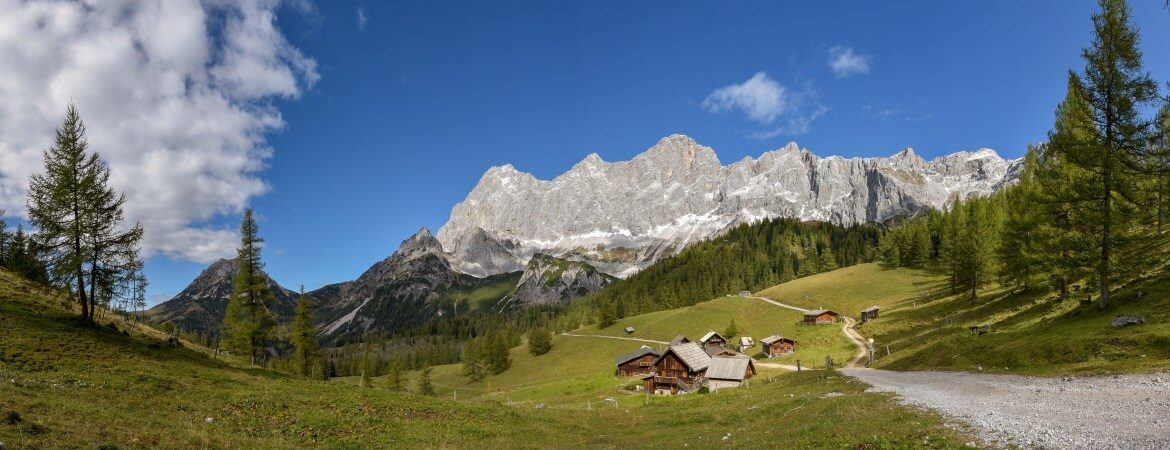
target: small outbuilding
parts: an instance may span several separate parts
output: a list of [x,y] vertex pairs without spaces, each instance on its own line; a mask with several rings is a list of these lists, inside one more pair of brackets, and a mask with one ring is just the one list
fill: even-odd
[[652,373],[654,362],[661,356],[659,352],[647,346],[643,346],[638,349],[615,358],[616,372],[617,376],[627,376],[644,375]]
[[738,295],[738,296],[742,298],[746,298],[751,296],[751,292],[749,291],[740,291]]
[[680,334],[675,336],[670,342],[669,345],[672,346],[691,342],[690,339],[685,336]]
[[741,353],[745,353],[749,352],[754,345],[754,339],[749,336],[742,336],[739,340],[739,350]]
[[717,357],[747,357],[747,356],[730,348],[716,347],[710,347],[704,349],[705,353],[712,358]]
[[716,391],[722,388],[737,387],[753,377],[756,373],[753,360],[749,358],[735,357],[717,357],[712,359],[706,373],[708,389],[711,391]]
[[635,328],[631,326],[628,326],[624,328],[624,333],[628,335],[632,334],[635,332]]
[[775,357],[789,354],[795,351],[796,341],[777,335],[773,335],[765,338],[761,339],[762,352],[769,357]]
[[714,331],[708,331],[699,341],[699,342],[703,348],[710,348],[714,347],[725,348],[728,342],[726,338]]
[[836,323],[840,314],[832,310],[820,309],[815,310],[811,310],[804,313],[803,318],[803,322],[807,324],[829,324]]
[[865,309],[861,311],[860,316],[860,321],[863,323],[878,317],[879,307],[875,305]]

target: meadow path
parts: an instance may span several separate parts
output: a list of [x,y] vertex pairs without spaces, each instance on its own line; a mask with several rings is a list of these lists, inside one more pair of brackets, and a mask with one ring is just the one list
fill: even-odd
[[638,342],[668,345],[668,342],[664,341],[653,340],[637,338],[632,338],[615,336],[599,335],[588,335],[563,332],[562,335],[567,336],[577,337],[600,338],[631,341]]
[[989,443],[1001,446],[1056,448],[1072,448],[1161,449],[1170,448],[1170,419],[1165,415],[1170,408],[1170,374],[1141,374],[1087,377],[1048,377],[956,372],[902,372],[857,368],[841,371],[873,386],[871,390],[897,393],[903,402],[937,410],[949,417],[967,423]]
[[[854,329],[855,321],[849,317],[845,317],[842,331],[847,338],[858,348],[858,352],[853,359],[848,362],[845,367],[858,367],[863,366],[868,354],[868,351],[865,338]],[[756,296],[749,297],[750,298],[757,299],[779,307],[790,309],[803,313],[809,310],[782,303],[769,298]]]

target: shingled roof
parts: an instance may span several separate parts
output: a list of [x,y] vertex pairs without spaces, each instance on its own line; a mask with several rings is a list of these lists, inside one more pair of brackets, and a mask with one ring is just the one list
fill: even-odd
[[704,343],[711,339],[711,338],[715,336],[719,336],[721,339],[722,337],[725,342],[727,340],[724,338],[716,332],[714,331],[709,331],[709,332],[705,334],[702,338],[699,339],[699,342]]
[[763,345],[771,345],[771,344],[782,340],[786,340],[790,342],[795,342],[794,340],[790,339],[777,335],[772,335],[767,337],[760,340]]
[[817,316],[828,313],[835,315],[840,315],[834,311],[825,309],[817,309],[815,310],[811,310],[804,313],[805,316]]
[[712,359],[707,370],[706,375],[708,379],[743,381],[749,366],[754,368],[754,364],[750,358],[717,357]]
[[685,335],[679,334],[681,335],[676,335],[671,341],[669,345],[676,345],[688,342],[690,342],[690,341]]
[[876,306],[872,306],[861,311],[864,312],[869,312],[878,311],[879,309],[879,307],[875,305]]
[[656,357],[660,356],[659,352],[647,346],[643,346],[638,349],[615,358],[615,364],[620,365],[624,363],[651,353]]
[[691,342],[671,346],[660,356],[658,360],[662,359],[669,353],[673,353],[693,372],[701,371],[705,369],[709,366],[711,359],[697,343]]

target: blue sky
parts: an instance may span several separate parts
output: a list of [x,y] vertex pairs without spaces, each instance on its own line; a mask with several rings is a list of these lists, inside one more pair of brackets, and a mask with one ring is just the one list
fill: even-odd
[[[269,186],[266,192],[245,198],[259,215],[269,272],[285,286],[310,288],[354,278],[422,226],[436,231],[488,167],[508,163],[543,178],[555,177],[592,151],[609,161],[629,159],[668,134],[683,133],[714,149],[726,164],[794,141],[820,155],[885,156],[910,145],[926,158],[965,149],[991,147],[1008,157],[1019,157],[1028,143],[1043,140],[1063,91],[1067,69],[1083,67],[1078,53],[1089,42],[1095,1],[1040,0],[975,2],[722,2],[444,2],[335,1],[281,8],[275,23],[290,45],[316,64],[297,96],[278,96],[261,104],[280,110],[284,125],[264,133],[272,153],[256,176]],[[1161,0],[1132,1],[1136,21],[1141,29],[1147,69],[1159,80],[1170,79],[1170,17]],[[176,256],[155,256],[147,263],[152,295],[174,295],[204,267]],[[230,206],[200,222],[221,231],[235,227],[239,214]]]

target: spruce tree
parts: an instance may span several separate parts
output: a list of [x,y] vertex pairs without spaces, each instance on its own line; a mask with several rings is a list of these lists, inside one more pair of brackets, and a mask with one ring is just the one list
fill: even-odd
[[98,299],[106,300],[124,293],[122,289],[136,264],[143,230],[140,223],[122,232],[124,195],[119,194],[109,187],[109,169],[96,153],[89,153],[85,126],[74,106],[69,104],[62,126],[57,129],[54,144],[44,151],[45,172],[31,176],[28,194],[29,219],[38,229],[38,252],[44,252],[49,259],[53,280],[71,288],[80,304],[83,320],[92,323]]
[[274,296],[268,287],[260,254],[263,240],[258,236],[258,229],[251,209],[246,209],[241,224],[241,242],[237,252],[238,272],[233,280],[233,289],[224,318],[223,331],[224,335],[223,342],[229,350],[250,354],[251,362],[255,364],[275,324],[268,306],[274,301]]
[[431,376],[432,367],[430,365],[426,365],[420,372],[417,389],[420,394],[425,395],[434,395],[434,387],[432,383]]
[[404,390],[401,371],[401,365],[395,357],[390,363],[386,378],[386,387],[390,390],[396,392]]
[[319,344],[317,338],[317,330],[312,312],[313,300],[305,294],[303,286],[296,302],[295,311],[290,339],[294,349],[294,364],[300,375],[309,376],[313,368],[320,361]]
[[734,319],[733,317],[730,321],[725,330],[724,338],[731,339],[737,336],[739,331]]
[[551,350],[552,342],[552,336],[548,329],[541,327],[533,327],[528,334],[528,349],[531,354],[536,356],[546,354]]
[[1133,212],[1144,201],[1140,187],[1147,149],[1150,121],[1141,118],[1142,110],[1157,98],[1157,85],[1144,71],[1137,30],[1130,20],[1130,10],[1125,0],[1099,0],[1101,11],[1092,17],[1095,36],[1090,46],[1081,52],[1086,63],[1083,79],[1085,97],[1090,107],[1089,123],[1083,128],[1091,132],[1090,145],[1082,146],[1079,151],[1068,153],[1070,162],[1094,174],[1089,183],[1081,187],[1086,196],[1097,199],[1098,207],[1091,219],[1099,226],[1098,256],[1096,262],[1100,307],[1108,307],[1111,282],[1117,276],[1115,263],[1134,252],[1130,251]]
[[1036,205],[1040,186],[1037,180],[1037,174],[1039,163],[1039,154],[1035,148],[1029,148],[1024,159],[1024,166],[1017,184],[1004,192],[1005,216],[998,256],[1000,263],[999,273],[1001,284],[1021,286],[1025,292],[1030,288],[1039,271],[1040,259],[1038,248],[1038,233],[1042,217]]

